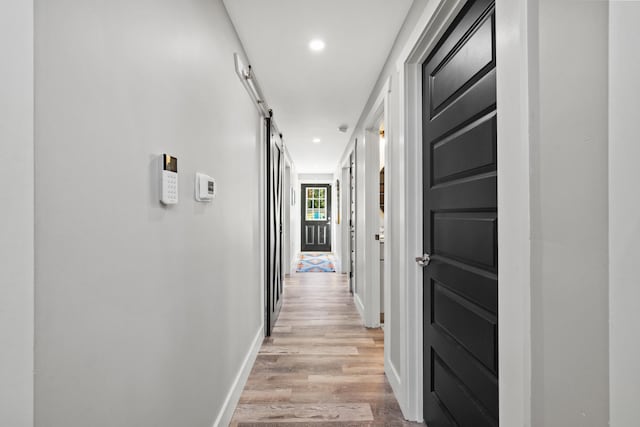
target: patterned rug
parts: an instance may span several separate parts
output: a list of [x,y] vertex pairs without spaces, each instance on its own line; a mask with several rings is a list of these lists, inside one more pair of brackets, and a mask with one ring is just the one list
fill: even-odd
[[332,253],[315,253],[308,252],[304,253],[300,253],[298,260],[296,272],[335,272],[335,260]]

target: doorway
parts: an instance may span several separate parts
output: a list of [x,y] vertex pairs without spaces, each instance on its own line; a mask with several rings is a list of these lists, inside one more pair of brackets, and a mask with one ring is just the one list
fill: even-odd
[[306,252],[331,252],[331,184],[301,184],[301,191],[302,200],[301,207],[301,251]]
[[377,200],[379,207],[379,231],[376,235],[380,245],[379,255],[380,265],[379,283],[380,299],[380,324],[384,326],[385,316],[385,285],[387,284],[384,279],[385,273],[385,253],[384,249],[385,243],[385,171],[386,140],[384,122],[379,125],[379,177],[378,196]]
[[464,6],[422,66],[423,162],[423,238],[424,258],[416,260],[423,266],[424,404],[424,420],[428,425],[449,426],[459,425],[494,426],[499,425],[498,402],[498,289],[497,262],[498,252],[496,96],[495,13],[493,0],[471,0]]

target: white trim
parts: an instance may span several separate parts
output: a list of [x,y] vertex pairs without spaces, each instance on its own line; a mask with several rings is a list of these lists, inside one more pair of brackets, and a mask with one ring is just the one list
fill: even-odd
[[287,275],[292,273],[291,267],[293,255],[291,251],[291,192],[292,174],[293,168],[291,163],[287,154],[286,146],[283,146],[284,156],[283,184],[282,193],[283,201],[282,222],[283,226],[282,235],[283,256],[285,269],[283,273]]
[[340,272],[344,274],[348,274],[350,265],[350,255],[349,250],[350,240],[349,217],[351,205],[349,182],[349,167],[341,167],[341,185],[340,194],[341,204],[338,208],[340,211],[340,217],[341,221],[337,228],[340,227]]
[[284,152],[284,156],[286,160],[290,165],[292,170],[296,169],[295,168],[295,165],[293,159],[290,154],[288,148],[283,135],[282,142],[282,147]]
[[[396,164],[393,155],[393,148],[396,144],[395,135],[397,124],[391,120],[389,95],[385,100],[384,123],[385,133],[384,192],[383,230],[384,234],[383,269],[383,275],[381,279],[383,284],[384,304],[383,308],[385,328],[384,339],[384,361],[385,371],[395,394],[404,400],[402,393],[402,380],[391,358],[392,339],[399,341],[399,337],[392,337],[392,330],[394,330],[394,322],[398,322],[401,312],[393,313],[391,306],[391,287],[393,274],[397,269],[400,259],[395,260],[398,254],[393,254],[392,250],[399,237],[392,226],[395,216],[401,218],[402,208],[392,202],[392,196],[396,197],[394,189],[395,182],[399,177],[400,172],[395,170]],[[388,94],[392,92],[391,80],[388,79]]]
[[300,187],[303,184],[307,184],[312,185],[314,184],[331,185],[333,186],[333,174],[332,176],[332,180],[324,179],[325,178],[320,179],[306,178],[299,178],[298,183]]
[[[385,357],[384,364],[385,373],[395,395],[398,401],[403,400],[405,398],[402,394],[403,390],[403,386],[401,378],[399,373],[395,366],[389,358]],[[389,329],[385,329],[385,333]]]
[[360,316],[363,322],[365,321],[365,308],[363,303],[360,297],[357,293],[354,293],[354,302]]
[[258,354],[264,337],[264,327],[260,326],[238,372],[230,389],[227,395],[220,411],[212,427],[226,426],[229,425],[236,407]]
[[500,227],[498,264],[499,290],[498,294],[499,342],[499,410],[500,424],[507,426],[531,426],[531,314],[530,175],[530,93],[534,94],[539,90],[534,86],[537,80],[529,66],[529,51],[535,52],[537,48],[529,43],[537,43],[537,2],[506,0],[496,0],[497,100],[498,207]]
[[377,127],[380,118],[384,113],[385,104],[388,100],[388,94],[390,93],[391,83],[391,77],[388,77],[380,91],[376,100],[371,107],[367,116],[364,122],[367,129],[371,128],[375,131],[379,130]]
[[[379,203],[378,199],[379,189],[379,139],[378,126],[365,131],[364,144],[365,157],[364,162],[364,202],[362,208],[364,210],[365,220],[364,227],[360,227],[364,235],[364,242],[363,255],[365,262],[364,277],[359,291],[363,294],[365,318],[365,326],[371,328],[380,327],[380,279],[379,274],[380,246],[379,241],[375,240],[375,234],[379,233],[379,220],[378,215]],[[382,119],[378,116],[375,120],[378,124]]]
[[[384,84],[363,123],[366,127],[364,140],[365,156],[364,208],[365,214],[364,234],[365,238],[364,257],[366,261],[365,276],[363,280],[365,327],[375,328],[380,326],[380,242],[374,237],[379,231],[379,126],[382,121],[387,129],[389,121],[388,108],[389,104],[388,100],[391,86],[391,78],[389,77]],[[388,348],[384,357],[389,357]],[[388,338],[384,343],[389,346]]]
[[356,138],[354,137],[347,145],[344,150],[340,160],[339,165],[341,165],[341,167],[347,167],[347,169],[350,165],[350,158],[351,154],[355,151],[355,142]]

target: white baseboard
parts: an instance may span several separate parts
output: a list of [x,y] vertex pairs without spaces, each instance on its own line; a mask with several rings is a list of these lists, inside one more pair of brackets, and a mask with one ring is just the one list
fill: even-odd
[[408,413],[407,410],[406,400],[404,394],[404,390],[400,376],[398,372],[393,364],[390,360],[385,359],[384,364],[385,369],[385,373],[390,384],[394,394],[401,408],[401,410],[405,419],[408,419],[406,415]]
[[223,405],[212,427],[225,427],[229,425],[236,407],[248,378],[258,354],[264,338],[264,331],[262,325],[258,331],[247,354],[246,355],[233,383],[226,397]]
[[359,295],[355,293],[354,294],[354,299],[355,305],[362,320],[363,324],[366,324],[365,313],[364,305],[361,300]]

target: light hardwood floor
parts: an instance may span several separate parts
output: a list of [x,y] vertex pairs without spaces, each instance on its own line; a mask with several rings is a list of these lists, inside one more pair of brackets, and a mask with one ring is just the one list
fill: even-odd
[[264,342],[235,412],[231,425],[236,427],[305,425],[314,426],[391,426],[422,425],[404,421],[399,407],[384,373],[383,358],[383,333],[381,329],[367,329],[363,327],[349,291],[346,275],[331,273],[296,273],[285,280],[283,306],[272,336]]

